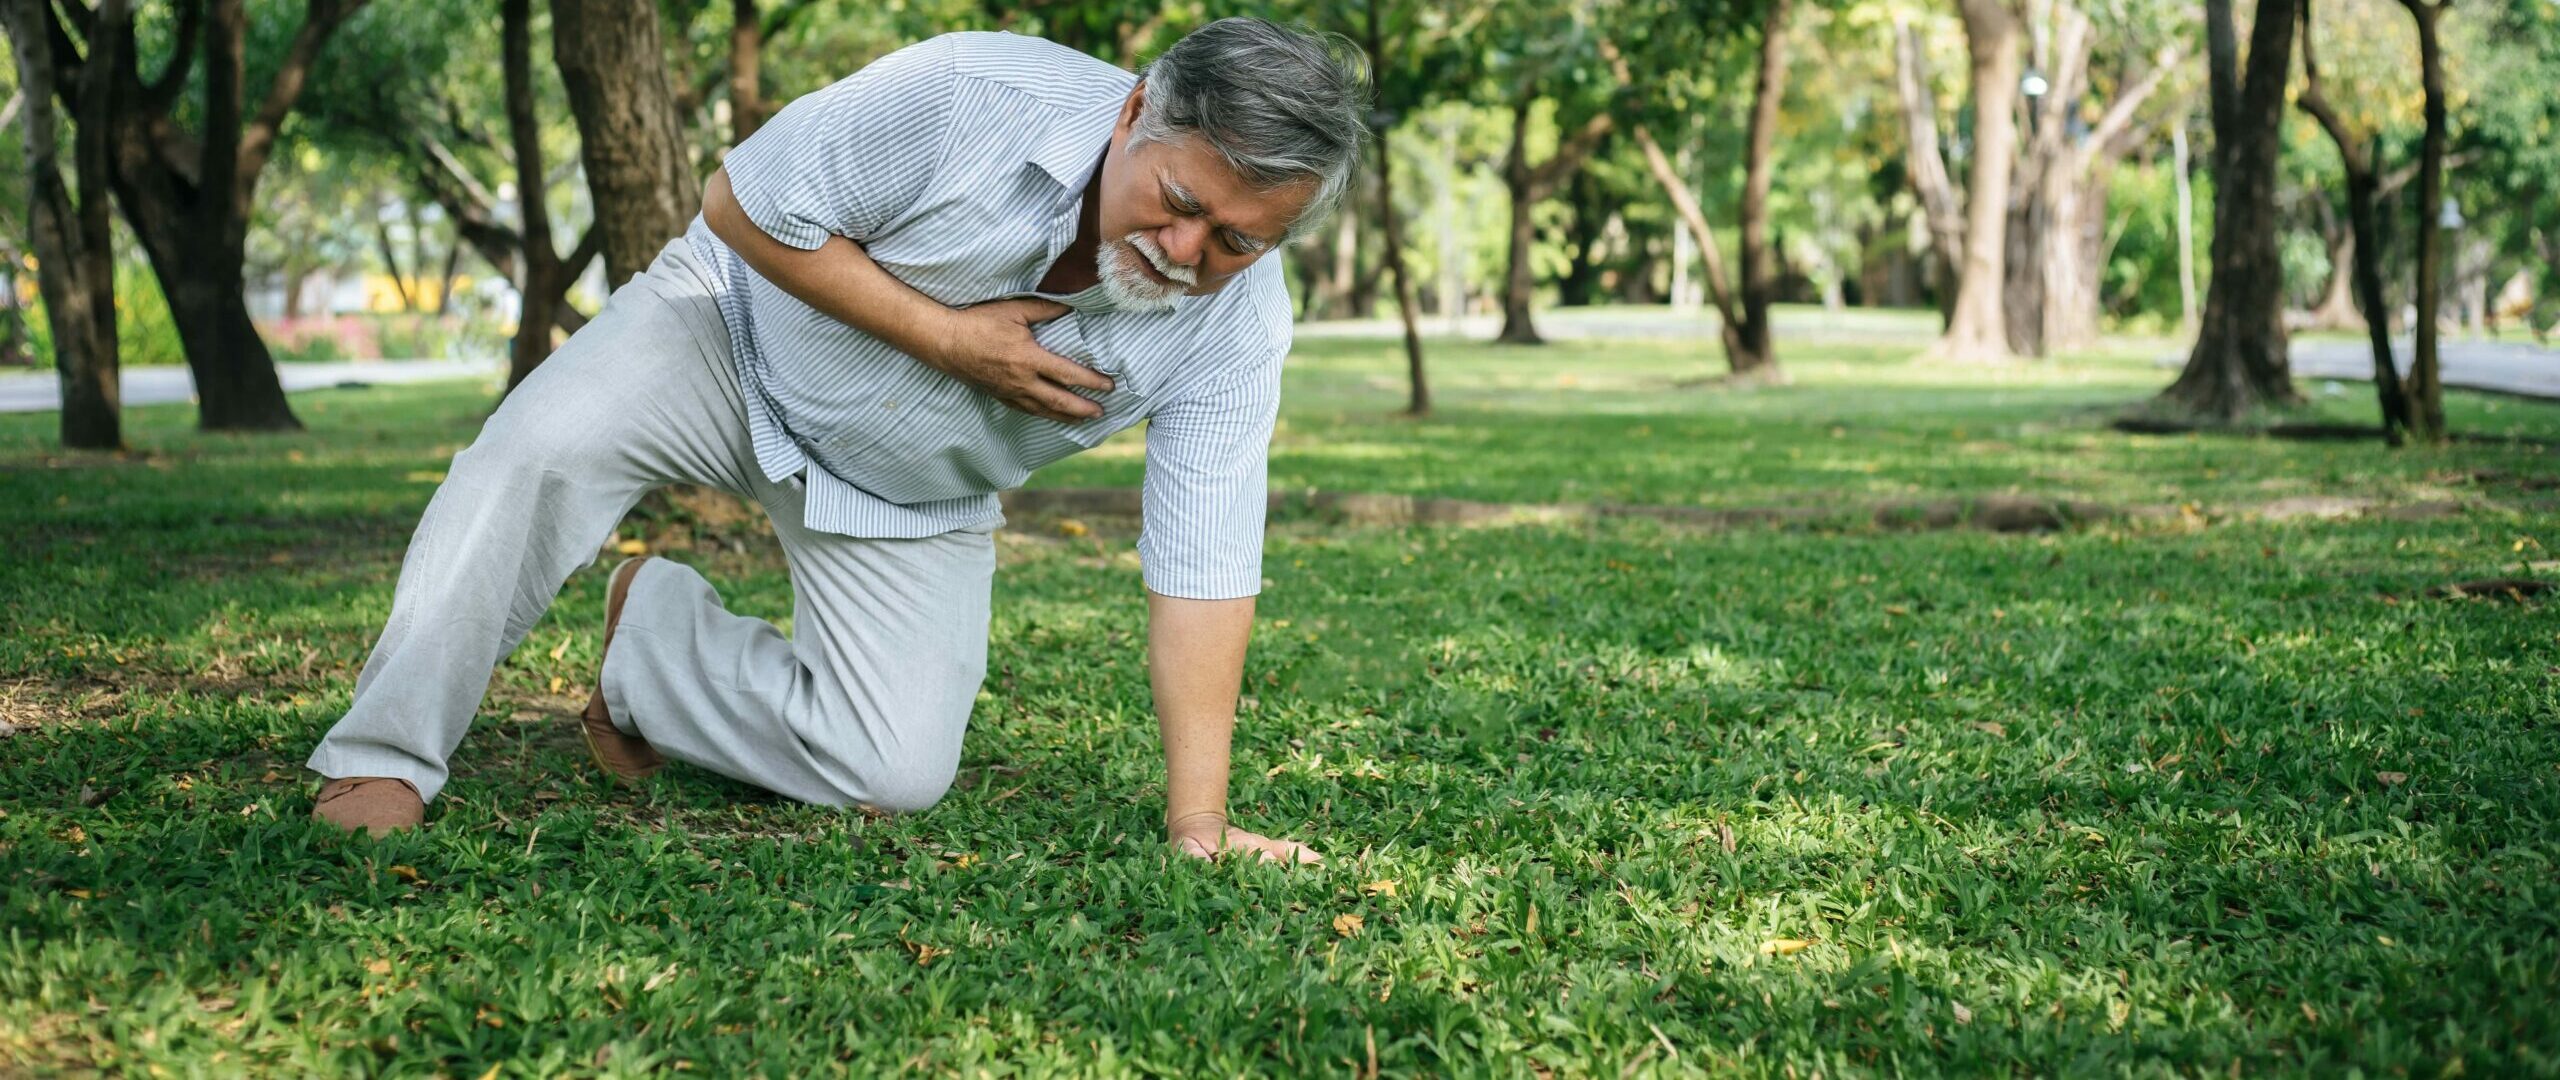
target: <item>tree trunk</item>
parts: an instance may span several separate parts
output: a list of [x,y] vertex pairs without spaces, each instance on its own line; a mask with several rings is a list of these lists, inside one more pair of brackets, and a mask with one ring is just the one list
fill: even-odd
[[2189,145],[2185,118],[2181,115],[2173,128],[2173,165],[2177,212],[2176,233],[2180,288],[2181,334],[2195,332],[2197,328],[2197,302],[2198,290],[2195,272],[2193,232],[2193,202]]
[[2335,220],[2336,215],[2325,199],[2315,200],[2319,226],[2330,267],[2330,271],[2319,300],[2303,317],[2304,328],[2334,330],[2360,329],[2365,321],[2357,306],[2354,281],[2358,245],[2352,228]]
[[516,167],[522,230],[520,241],[519,318],[511,349],[507,393],[522,383],[552,352],[552,329],[569,306],[564,294],[606,240],[601,215],[568,259],[558,256],[544,196],[545,180],[531,62],[531,0],[502,0],[502,72],[507,119]]
[[1524,94],[1514,104],[1512,137],[1502,173],[1511,213],[1503,300],[1503,323],[1496,340],[1503,343],[1533,345],[1544,342],[1533,322],[1532,311],[1535,284],[1532,258],[1535,236],[1533,213],[1535,199],[1527,157],[1526,138],[1534,95]]
[[1906,134],[1906,176],[1922,206],[1929,231],[1933,256],[1945,279],[1958,277],[1964,249],[1964,209],[1940,150],[1934,96],[1918,34],[1906,20],[1896,20],[1896,82]]
[[[107,153],[112,95],[110,80],[130,42],[131,17],[123,0],[107,0],[95,15],[88,56],[71,72],[60,71],[54,62],[47,0],[8,0],[0,12],[16,60],[25,156],[29,173],[29,234],[37,261],[38,288],[46,307],[62,401],[58,432],[65,448],[121,450],[119,346],[115,315]],[[73,181],[65,183],[57,135],[56,96],[72,104]]]
[[1577,174],[1568,187],[1572,214],[1568,235],[1573,249],[1569,272],[1559,283],[1559,306],[1590,306],[1598,296],[1601,271],[1599,249],[1604,233],[1608,209],[1595,180],[1587,171]]
[[458,232],[448,245],[440,277],[434,315],[441,320],[450,313],[452,292],[457,275],[461,256],[465,245]]
[[700,204],[700,196],[670,88],[654,0],[553,0],[553,51],[581,136],[581,151],[595,206],[595,229],[601,232],[608,288],[616,288],[646,267],[667,243],[681,234]]
[[[272,431],[301,429],[284,396],[271,355],[247,313],[244,287],[245,239],[258,180],[323,44],[365,0],[306,0],[305,14],[255,111],[246,104],[244,48],[246,16],[241,0],[209,0],[180,10],[176,56],[148,85],[135,66],[129,31],[119,53],[118,94],[110,172],[115,194],[163,289],[193,377],[203,430]],[[196,141],[171,139],[172,111],[190,84],[188,76],[200,50],[203,97]]]
[[2077,153],[2066,122],[2076,113],[2092,48],[2089,22],[2074,6],[2058,3],[2052,9],[2053,31],[2036,33],[2039,67],[2048,73],[2047,92],[2024,102],[2030,126],[2011,179],[2013,195],[2009,203],[2001,303],[2007,349],[2016,354],[2041,357],[2049,354],[2047,318],[2056,284],[2069,291],[2077,249]]
[[[1417,417],[1429,415],[1431,402],[1418,326],[1417,292],[1404,263],[1400,216],[1395,208],[1392,175],[1391,119],[1377,124],[1377,203],[1383,243],[1383,262],[1392,276],[1399,307],[1408,362],[1410,395],[1406,414]],[[1368,0],[1366,7],[1366,48],[1373,62],[1384,56],[1378,9],[1382,0]]]
[[2208,68],[2216,144],[2212,156],[2217,179],[2216,228],[2211,247],[2213,270],[2196,344],[2179,378],[2160,395],[2165,402],[2204,417],[2233,423],[2263,406],[2300,402],[2290,378],[2286,333],[2282,322],[2283,280],[2277,245],[2276,181],[2282,116],[2299,0],[2259,0],[2244,84],[2230,0],[2207,0]]
[[1440,127],[1442,167],[1436,179],[1434,197],[1435,218],[1438,223],[1439,280],[1437,285],[1439,312],[1448,320],[1449,334],[1459,334],[1465,306],[1464,257],[1456,209],[1455,186],[1460,167],[1458,153],[1458,125],[1452,121]]
[[2404,389],[2409,399],[2408,416],[2412,438],[2423,444],[2443,443],[2446,435],[2438,352],[2440,328],[2440,275],[2444,240],[2438,217],[2443,201],[2443,178],[2447,136],[2446,95],[2438,25],[2444,5],[2423,0],[2401,0],[2415,20],[2419,38],[2425,122],[2417,200],[2416,304],[2417,314],[2413,363]]
[[2325,97],[2312,30],[2312,5],[2306,0],[2302,12],[2302,51],[2306,77],[2296,105],[2316,120],[2337,147],[2342,161],[2348,208],[2348,232],[2344,243],[2333,245],[2333,258],[2344,257],[2332,277],[2351,279],[2355,293],[2363,304],[2365,325],[2374,359],[2374,380],[2386,442],[2395,447],[2403,444],[2410,424],[2409,405],[2393,355],[2380,266],[2382,257],[2376,164]]
[[2005,359],[2008,355],[2003,298],[2010,190],[2017,149],[2015,108],[2021,69],[2020,20],[1999,0],[1959,0],[1959,10],[1965,24],[1970,61],[1975,135],[1967,201],[1966,243],[1950,325],[1934,351],[1945,358],[1976,361]]
[[381,209],[378,204],[374,207],[375,231],[379,252],[404,312],[418,311],[418,302],[398,255],[386,222],[382,220]]
[[1355,291],[1358,274],[1359,216],[1356,211],[1341,215],[1330,251],[1331,263],[1325,296],[1328,317],[1348,319],[1352,310],[1351,298]]
[[[454,221],[457,249],[467,243],[499,276],[520,287],[519,256],[526,242],[519,232],[496,220],[492,206],[493,195],[439,142],[428,135],[418,139],[416,150],[424,158],[416,163],[415,181]],[[553,325],[563,333],[574,333],[585,325],[587,317],[574,306],[565,302],[553,305]],[[571,280],[584,272],[585,259],[573,264]]]
[[1764,13],[1752,109],[1746,136],[1746,175],[1739,208],[1740,325],[1732,340],[1735,348],[1729,355],[1733,377],[1770,381],[1781,379],[1772,341],[1771,312],[1777,285],[1777,267],[1769,236],[1767,205],[1774,168],[1774,139],[1788,62],[1785,37],[1792,0],[1769,0]]
[[1532,257],[1535,237],[1534,206],[1549,197],[1580,168],[1584,161],[1614,128],[1614,119],[1607,111],[1593,115],[1581,127],[1566,134],[1550,159],[1533,167],[1528,163],[1525,139],[1531,107],[1538,95],[1533,84],[1523,84],[1515,100],[1512,140],[1505,160],[1504,179],[1510,201],[1511,231],[1504,299],[1504,326],[1497,340],[1515,344],[1543,344],[1531,318],[1535,279]]
[[758,0],[732,0],[732,25],[729,43],[728,74],[732,137],[731,146],[742,143],[759,129],[765,118],[765,104],[761,93],[760,74],[763,39]]

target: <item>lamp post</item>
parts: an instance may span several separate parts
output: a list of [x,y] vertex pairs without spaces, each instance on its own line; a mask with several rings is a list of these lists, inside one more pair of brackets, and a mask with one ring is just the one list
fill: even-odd
[[2031,136],[2036,132],[2039,118],[2041,98],[2052,89],[2049,81],[2040,69],[2030,66],[2020,80],[2020,90],[2027,100],[2027,116]]
[[[2468,220],[2463,220],[2463,207],[2452,201],[2452,195],[2446,195],[2444,208],[2435,212],[2435,228],[2445,229],[2445,244],[2435,258],[2435,272],[2438,280],[2445,276],[2445,264],[2463,265],[2463,225],[2468,225]],[[2434,322],[2445,314],[2442,310],[2447,292],[2455,292],[2455,289],[2441,289],[2437,294],[2437,310],[2423,313],[2428,322]]]

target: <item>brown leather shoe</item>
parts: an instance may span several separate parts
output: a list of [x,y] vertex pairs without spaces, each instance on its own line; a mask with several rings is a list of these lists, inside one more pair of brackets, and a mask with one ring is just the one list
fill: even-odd
[[350,832],[363,830],[375,837],[420,825],[423,819],[424,803],[416,788],[404,779],[379,777],[348,777],[328,780],[319,791],[312,816]]
[[627,783],[644,780],[661,769],[666,760],[642,738],[624,733],[613,724],[601,688],[603,657],[608,654],[633,577],[650,556],[635,556],[617,565],[610,578],[603,643],[599,653],[598,683],[581,717],[581,728],[595,763],[611,776]]

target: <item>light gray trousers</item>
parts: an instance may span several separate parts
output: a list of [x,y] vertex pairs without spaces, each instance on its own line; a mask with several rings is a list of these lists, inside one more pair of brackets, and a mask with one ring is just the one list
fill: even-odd
[[389,620],[358,680],[352,704],[307,762],[324,777],[377,776],[405,778],[432,800],[495,672],[552,602],[568,575],[591,563],[626,511],[648,490],[676,482],[712,487],[757,502],[767,514],[786,554],[795,594],[793,639],[762,620],[730,614],[702,576],[680,563],[654,558],[635,576],[600,681],[616,725],[642,736],[665,755],[807,802],[909,811],[931,805],[948,789],[984,669],[994,557],[991,526],[921,539],[861,539],[809,531],[796,485],[770,483],[757,468],[728,339],[703,269],[680,238],[506,399],[434,493],[402,563]]

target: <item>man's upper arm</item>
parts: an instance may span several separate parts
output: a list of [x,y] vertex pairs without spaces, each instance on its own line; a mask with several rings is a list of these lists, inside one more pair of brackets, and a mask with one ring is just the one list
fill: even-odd
[[900,218],[925,191],[941,159],[950,123],[954,81],[953,38],[943,36],[900,49],[826,88],[798,98],[722,160],[733,195],[748,220],[777,241],[802,250],[814,250],[834,234],[868,242]]
[[1279,399],[1280,360],[1276,357],[1240,372],[1213,389],[1152,416],[1147,430],[1141,533],[1138,545],[1147,588],[1163,595],[1194,599],[1232,599],[1258,594],[1267,493],[1267,461]]

